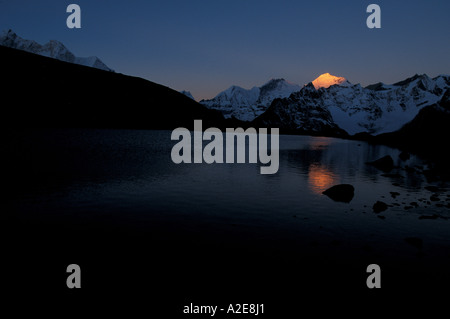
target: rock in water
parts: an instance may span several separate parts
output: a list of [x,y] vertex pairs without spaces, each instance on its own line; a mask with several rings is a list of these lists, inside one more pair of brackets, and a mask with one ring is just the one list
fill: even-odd
[[335,201],[348,203],[353,199],[354,195],[354,188],[352,185],[348,184],[340,184],[338,185],[332,186],[332,187],[324,191],[323,194],[326,195]]
[[379,213],[384,211],[387,210],[388,207],[387,204],[381,201],[377,201],[373,206],[373,210],[375,213]]
[[440,191],[440,189],[438,187],[434,186],[427,186],[423,188],[425,188],[425,189],[431,192],[436,193]]
[[399,155],[399,157],[402,161],[406,161],[410,159],[410,154],[408,152],[402,151]]
[[385,156],[372,162],[367,162],[367,164],[371,165],[387,173],[391,171],[393,169],[394,165],[394,164],[393,160],[391,156],[387,155],[388,156]]
[[396,192],[390,192],[390,193],[393,199],[394,198],[395,200],[396,197],[400,195],[400,193]]

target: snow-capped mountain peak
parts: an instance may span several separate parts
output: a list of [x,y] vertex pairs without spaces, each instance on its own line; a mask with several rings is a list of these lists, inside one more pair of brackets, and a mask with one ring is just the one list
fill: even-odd
[[450,86],[450,77],[445,75],[431,78],[426,75],[416,75],[403,81],[388,85],[381,82],[365,87],[358,85],[332,85],[327,88],[316,89],[312,82],[303,87],[301,91],[294,93],[288,98],[274,101],[265,115],[256,120],[261,124],[276,126],[292,129],[315,131],[323,130],[323,123],[330,130],[336,125],[350,134],[365,132],[372,134],[378,134],[396,131],[413,119],[423,107],[437,103]]
[[302,88],[298,85],[287,82],[283,79],[272,79],[260,87],[254,87],[250,89],[247,89],[234,85],[222,92],[212,99],[199,101],[201,103],[209,108],[216,109],[222,112],[226,118],[234,117],[244,121],[251,121],[266,110],[274,99],[287,97],[292,93],[300,90]]
[[312,83],[316,89],[323,88],[327,88],[333,85],[352,85],[344,77],[340,77],[332,75],[329,73],[326,73],[322,74],[314,80],[313,79]]
[[195,100],[193,96],[190,91],[188,91],[182,90],[184,91],[180,91],[180,93],[192,99],[193,100]]
[[289,82],[281,78],[282,79],[272,79],[264,85],[260,87],[260,94],[258,99],[258,103],[262,105],[269,105],[276,98],[281,98],[288,97],[292,93],[300,90],[300,86]]
[[2,32],[0,36],[0,45],[37,54],[48,57],[71,63],[73,63],[96,68],[108,71],[114,71],[108,67],[98,58],[94,56],[90,57],[77,57],[71,52],[60,42],[55,40],[50,40],[47,44],[42,45],[32,40],[24,39],[20,37],[10,29]]

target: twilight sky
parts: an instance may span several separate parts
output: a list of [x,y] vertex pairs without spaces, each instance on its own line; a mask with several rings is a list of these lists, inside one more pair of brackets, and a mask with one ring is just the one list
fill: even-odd
[[[197,100],[211,98],[233,84],[248,88],[261,85],[273,78],[284,78],[288,81],[302,85],[327,72],[345,77],[351,82],[366,85],[378,82],[393,83],[418,73],[433,76],[450,73],[450,1],[397,0],[393,1],[371,0],[314,1],[216,0],[172,0],[162,1],[140,0],[129,1],[99,0],[43,0],[0,0],[0,30],[12,29],[22,38],[35,40],[42,44],[52,39],[61,41],[77,56],[96,56],[117,72],[142,77],[178,90],[190,90]],[[66,25],[66,6],[72,3],[80,5],[82,12],[82,29],[68,29]],[[382,29],[368,29],[366,25],[366,8],[371,3],[380,4]]]

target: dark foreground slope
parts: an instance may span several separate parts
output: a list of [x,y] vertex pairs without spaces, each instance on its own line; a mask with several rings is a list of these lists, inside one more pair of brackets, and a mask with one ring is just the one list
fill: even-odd
[[449,164],[450,158],[450,154],[447,149],[450,137],[450,90],[447,90],[440,102],[436,104],[424,107],[412,121],[406,124],[398,131],[379,135],[369,139],[372,142],[387,145],[418,154],[425,158],[432,160],[434,165],[430,177],[442,177],[445,179],[450,179],[450,169]]
[[210,110],[185,96],[167,87],[139,78],[68,63],[1,46],[0,47],[0,76],[2,80],[2,99],[3,123],[11,126],[32,127],[70,127],[115,128],[172,129],[180,126],[191,127],[194,119],[203,119],[205,124],[219,126],[224,119],[218,112]]

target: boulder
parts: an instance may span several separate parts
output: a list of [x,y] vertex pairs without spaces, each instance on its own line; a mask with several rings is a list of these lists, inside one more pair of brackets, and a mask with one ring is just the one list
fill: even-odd
[[433,194],[430,198],[431,201],[440,201],[440,199],[438,195],[437,194]]
[[406,152],[407,151],[402,151],[399,155],[399,157],[402,161],[406,161],[410,159],[410,153]]
[[436,193],[440,191],[440,189],[438,187],[434,186],[427,186],[423,188],[425,188],[425,189],[431,192]]
[[354,195],[354,188],[352,185],[348,184],[341,184],[333,186],[332,187],[324,191],[323,194],[328,196],[330,198],[335,201],[348,203],[353,199]]
[[391,171],[393,169],[394,165],[394,164],[393,160],[391,156],[388,155],[381,158],[371,162],[367,162],[368,165],[371,165],[387,173]]
[[381,201],[377,201],[373,206],[373,210],[375,213],[379,213],[384,211],[387,210],[388,206],[387,204]]
[[390,192],[390,193],[393,199],[394,198],[395,200],[396,197],[400,195],[400,193],[396,192]]

